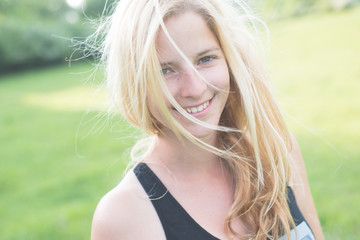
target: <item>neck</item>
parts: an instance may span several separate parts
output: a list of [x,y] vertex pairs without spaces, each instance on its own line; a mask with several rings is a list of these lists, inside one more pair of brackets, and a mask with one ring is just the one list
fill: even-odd
[[[181,174],[185,173],[189,175],[210,172],[215,169],[219,169],[220,162],[218,156],[206,150],[191,142],[184,138],[184,142],[182,142],[176,137],[167,135],[158,135],[155,139],[155,143],[154,148],[151,154],[151,161],[157,162],[165,165],[172,172]],[[205,140],[206,143],[213,146],[216,146],[216,136],[212,136]]]

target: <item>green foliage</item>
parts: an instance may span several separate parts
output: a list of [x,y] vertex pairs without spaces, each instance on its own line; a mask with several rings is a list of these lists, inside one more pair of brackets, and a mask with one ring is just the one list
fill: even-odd
[[265,18],[269,20],[283,18],[296,17],[311,13],[317,13],[343,9],[353,7],[360,3],[360,0],[265,0],[253,0],[248,3],[258,10]]
[[[76,40],[83,39],[93,32],[90,24],[84,24],[84,22],[89,22],[89,18],[94,18],[100,16],[105,5],[105,1],[100,1],[88,0],[84,8],[76,10],[69,7],[64,0],[51,0],[47,1],[37,0],[5,0],[0,2],[0,42],[0,73],[2,72],[25,67],[42,65],[54,62],[58,62],[70,57],[75,50],[72,46],[75,44],[72,39]],[[75,52],[74,58],[82,57],[82,52]],[[108,1],[109,4],[114,1]]]
[[86,3],[86,15],[91,18],[98,18],[102,16],[103,16],[103,14],[107,15],[111,9],[113,5],[113,4],[117,2],[117,0],[109,0],[105,1],[93,0],[87,0]]
[[1,1],[0,14],[2,21],[0,21],[0,34],[2,37],[0,41],[0,52],[1,56],[0,63],[0,71],[3,71],[10,67],[18,65],[34,65],[54,61],[64,56],[63,52],[65,48],[63,42],[58,41],[51,35],[64,30],[66,26],[57,23],[61,18],[59,13],[64,12],[66,8],[65,1],[37,1],[33,0],[25,1],[16,0],[14,1]]
[[71,51],[69,47],[71,41],[56,39],[55,34],[59,36],[63,34],[69,33],[65,26],[56,25],[56,31],[51,23],[44,26],[42,22],[38,21],[28,24],[22,21],[15,19],[8,20],[1,24],[0,34],[7,37],[0,38],[0,52],[1,56],[0,63],[0,71],[10,67],[21,65],[35,65],[58,61],[66,56],[70,55]]
[[[84,6],[79,9],[73,9],[68,6],[64,0],[2,0],[0,3],[0,37],[0,73],[7,72],[33,66],[43,65],[56,62],[60,62],[71,57],[75,59],[83,57],[84,53],[77,50],[74,46],[79,40],[83,40],[92,33],[94,32],[94,28],[89,22],[109,13],[113,4],[116,0],[86,0]],[[268,19],[274,19],[297,16],[316,11],[325,11],[331,8],[331,2],[339,2],[344,3],[341,8],[348,7],[360,2],[360,0],[269,0],[265,1],[261,0],[247,1],[261,12]]]

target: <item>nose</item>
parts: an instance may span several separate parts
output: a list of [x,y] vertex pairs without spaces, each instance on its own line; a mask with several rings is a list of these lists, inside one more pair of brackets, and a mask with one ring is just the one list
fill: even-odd
[[179,80],[180,87],[179,91],[180,95],[184,98],[188,97],[197,98],[201,98],[207,88],[207,85],[198,73],[192,68],[191,68],[184,71],[182,72],[180,82]]

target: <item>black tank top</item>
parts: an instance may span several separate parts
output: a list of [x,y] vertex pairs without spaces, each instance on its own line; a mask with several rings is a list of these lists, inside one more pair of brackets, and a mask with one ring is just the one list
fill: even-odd
[[[158,215],[165,233],[167,240],[220,240],[205,230],[191,217],[174,197],[173,197],[160,180],[148,166],[144,163],[140,163],[133,170],[135,174],[151,201]],[[291,240],[296,238],[297,233],[297,240],[315,240],[315,239],[311,230],[304,218],[297,205],[292,189],[288,186],[288,202],[291,214],[296,224],[296,231],[291,230]],[[279,240],[287,240],[286,236],[282,236]]]

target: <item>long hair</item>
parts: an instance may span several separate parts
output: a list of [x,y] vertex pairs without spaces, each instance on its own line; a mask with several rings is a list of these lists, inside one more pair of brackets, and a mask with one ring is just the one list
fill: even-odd
[[[267,27],[259,19],[253,15],[245,4],[239,1],[210,0],[122,0],[116,5],[113,13],[99,29],[96,35],[102,32],[105,37],[103,43],[102,60],[106,65],[107,84],[110,102],[110,111],[120,112],[130,122],[140,128],[151,137],[161,131],[156,120],[149,111],[146,101],[150,95],[169,127],[179,139],[185,138],[197,145],[220,156],[232,177],[234,186],[234,201],[228,214],[224,227],[228,236],[244,237],[235,232],[231,224],[234,219],[241,219],[249,225],[251,232],[249,239],[277,239],[284,234],[290,235],[290,227],[294,226],[287,202],[287,187],[290,172],[288,161],[291,146],[289,133],[271,92],[268,75],[263,62],[258,26],[260,22],[266,31]],[[171,95],[165,84],[156,50],[156,38],[161,28],[179,53],[186,58],[167,32],[164,22],[167,18],[187,11],[192,11],[200,15],[216,37],[227,61],[230,75],[230,89],[229,96],[221,117],[219,126],[211,126],[193,117],[184,110]],[[218,146],[209,145],[189,133],[170,113],[165,103],[164,95],[183,116],[194,122],[219,132],[220,141]],[[134,147],[132,152],[137,152],[144,141]]]

